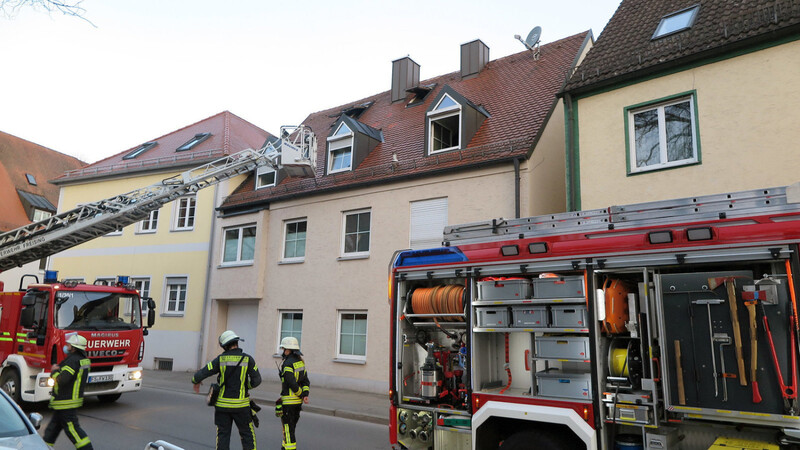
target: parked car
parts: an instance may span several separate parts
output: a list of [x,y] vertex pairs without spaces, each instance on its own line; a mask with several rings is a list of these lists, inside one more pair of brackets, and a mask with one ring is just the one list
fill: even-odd
[[27,417],[23,411],[11,398],[3,389],[0,389],[0,448],[39,449],[45,450],[49,448],[37,432],[43,418],[41,414],[37,413],[32,413]]

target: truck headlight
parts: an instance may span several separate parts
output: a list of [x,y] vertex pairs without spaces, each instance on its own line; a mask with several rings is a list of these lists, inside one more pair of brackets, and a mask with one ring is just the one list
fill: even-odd
[[142,377],[142,373],[140,370],[136,370],[128,373],[128,380],[140,380]]
[[39,387],[53,387],[55,383],[54,379],[49,377],[47,378],[40,378],[39,381]]

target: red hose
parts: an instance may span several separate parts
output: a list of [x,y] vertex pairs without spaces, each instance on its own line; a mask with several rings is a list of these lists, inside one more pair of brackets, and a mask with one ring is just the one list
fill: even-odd
[[509,361],[509,333],[507,332],[503,335],[505,335],[505,369],[508,375],[508,384],[502,389],[501,389],[499,393],[502,394],[511,386],[512,380],[512,375],[510,370]]

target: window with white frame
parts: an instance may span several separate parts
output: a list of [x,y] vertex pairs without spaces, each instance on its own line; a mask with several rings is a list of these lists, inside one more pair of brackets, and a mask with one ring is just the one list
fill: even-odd
[[[150,277],[136,277],[131,279],[133,286],[134,284],[135,289],[139,291],[143,323],[146,323],[146,319],[148,312],[147,306],[142,299],[146,297],[150,297]],[[132,300],[129,300],[125,307],[125,314],[130,315],[133,310]]]
[[332,173],[350,170],[352,165],[353,133],[351,129],[343,122],[342,122],[332,136],[328,137],[328,173]]
[[692,27],[699,11],[700,4],[672,13],[662,17],[651,39],[653,40],[683,31]]
[[428,119],[429,153],[458,149],[460,145],[459,141],[460,137],[461,107],[453,98],[446,94],[439,101],[437,105],[428,114]]
[[366,360],[367,331],[367,311],[339,311],[338,335],[337,350],[337,358],[345,359]]
[[196,203],[196,199],[193,195],[189,197],[183,197],[178,199],[176,203],[175,214],[174,230],[190,230],[194,227]]
[[242,226],[225,229],[224,234],[223,264],[231,264],[252,263],[254,259],[256,229],[255,225]]
[[156,232],[158,223],[159,210],[154,210],[149,213],[147,218],[143,220],[139,223],[139,233],[152,233]]
[[302,261],[305,255],[307,223],[306,219],[298,219],[285,222],[285,231],[284,244],[283,259],[290,261]]
[[410,227],[409,244],[411,249],[421,249],[439,247],[442,245],[442,231],[448,222],[448,198],[438,198],[410,202]]
[[298,343],[302,343],[302,331],[303,311],[281,311],[280,318],[281,318],[280,329],[280,334],[278,342],[280,343],[283,338],[288,337],[295,337],[298,341]]
[[98,285],[111,286],[115,285],[116,281],[114,277],[98,277],[93,284]]
[[52,216],[52,212],[47,211],[39,209],[34,209],[33,214],[32,221],[34,222],[38,222],[46,219]]
[[187,296],[188,278],[186,277],[167,277],[165,285],[165,293],[166,307],[164,308],[165,314],[183,314],[185,310]]
[[640,107],[636,106],[627,108],[627,137],[629,157],[629,172],[634,173],[699,163],[697,128],[694,104],[694,96],[690,95]]
[[271,167],[266,166],[262,166],[257,169],[256,180],[256,189],[273,186],[276,184],[276,174],[275,170]]
[[370,244],[371,212],[368,208],[367,210],[352,211],[344,213],[344,232],[342,253],[346,256],[364,255],[369,254]]

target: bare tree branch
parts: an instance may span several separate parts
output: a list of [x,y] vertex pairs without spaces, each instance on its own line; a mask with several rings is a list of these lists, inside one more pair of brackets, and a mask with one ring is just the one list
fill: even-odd
[[23,7],[29,6],[36,10],[42,10],[51,15],[54,13],[60,13],[63,15],[76,17],[84,21],[97,28],[95,24],[85,17],[86,9],[81,6],[82,0],[65,0],[61,1],[57,0],[0,0],[0,14],[9,19],[13,19]]

